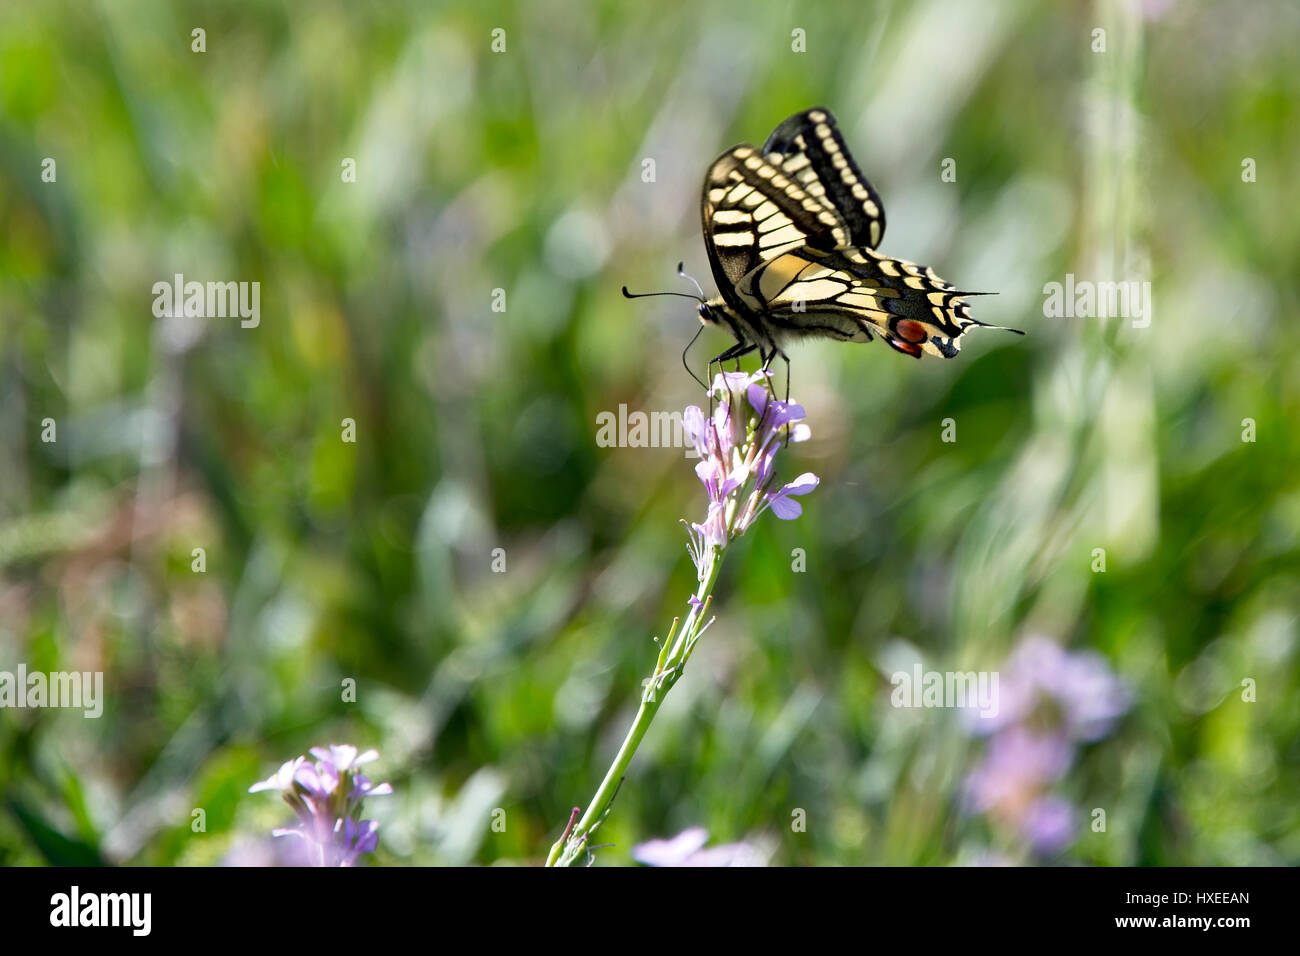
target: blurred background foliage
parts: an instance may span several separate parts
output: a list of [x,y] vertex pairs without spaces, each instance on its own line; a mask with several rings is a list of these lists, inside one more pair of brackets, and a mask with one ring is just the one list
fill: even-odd
[[[623,301],[618,287],[683,289],[676,261],[711,286],[698,227],[699,182],[713,156],[815,103],[830,107],[889,212],[883,252],[929,264],[960,287],[994,291],[974,312],[1030,334],[975,333],[957,360],[914,362],[879,344],[797,346],[792,392],[807,408],[815,439],[788,452],[782,467],[823,477],[798,522],[762,521],[726,561],[715,625],[659,716],[602,832],[601,864],[629,863],[632,844],[701,824],[716,841],[752,840],[782,864],[942,864],[1028,858],[1012,836],[959,808],[962,781],[982,752],[952,711],[891,708],[889,674],[898,669],[995,669],[1027,634],[1099,652],[1134,690],[1134,705],[1109,738],[1086,747],[1059,787],[1079,808],[1107,808],[1107,833],[1086,831],[1055,860],[1099,864],[1293,864],[1300,860],[1300,669],[1297,665],[1300,371],[1297,313],[1300,10],[1291,2],[907,3],[149,3],[52,1],[0,10],[0,670],[103,670],[108,698],[100,720],[61,710],[0,711],[0,863],[210,864],[229,859],[286,819],[281,803],[245,789],[311,745],[345,741],[381,750],[374,774],[397,789],[368,808],[382,822],[380,864],[536,863],[598,782],[628,724],[661,635],[694,585],[679,518],[701,519],[704,496],[680,449],[597,447],[601,411],[678,409],[701,398],[678,360],[697,319],[683,300]],[[261,324],[153,317],[151,286],[173,277],[261,282]],[[1152,281],[1152,323],[1043,316],[1043,286],[1066,277]],[[711,330],[691,355],[696,366],[728,344]]]

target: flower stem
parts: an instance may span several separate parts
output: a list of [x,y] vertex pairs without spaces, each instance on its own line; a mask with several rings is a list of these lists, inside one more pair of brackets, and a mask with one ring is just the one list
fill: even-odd
[[676,618],[661,649],[653,675],[643,683],[644,689],[636,717],[605,776],[582,817],[551,849],[546,866],[572,866],[582,857],[590,855],[587,849],[590,836],[608,813],[625,772],[667,693],[681,676],[698,638],[708,624],[705,618],[725,552],[722,548],[712,551],[711,559],[701,575],[696,600],[679,631]]

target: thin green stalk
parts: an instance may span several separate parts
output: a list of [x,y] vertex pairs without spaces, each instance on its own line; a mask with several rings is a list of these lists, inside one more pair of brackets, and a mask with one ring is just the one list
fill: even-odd
[[697,603],[692,608],[680,630],[675,619],[661,650],[652,676],[644,682],[642,699],[635,719],[611,765],[581,819],[554,844],[547,859],[547,866],[571,866],[585,856],[591,835],[608,813],[624,774],[666,695],[682,674],[699,636],[707,625],[705,619],[713,588],[719,573],[725,549],[717,549],[696,593]]

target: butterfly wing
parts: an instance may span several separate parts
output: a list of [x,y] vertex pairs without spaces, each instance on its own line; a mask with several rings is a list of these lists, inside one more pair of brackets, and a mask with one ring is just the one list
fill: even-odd
[[886,227],[883,204],[848,152],[831,113],[816,107],[788,118],[774,130],[761,153],[747,143],[732,148],[716,159],[706,175],[702,200],[702,228],[714,278],[725,302],[763,330],[769,340],[816,336],[868,342],[878,334],[896,349],[918,358],[923,354],[952,358],[959,352],[961,336],[972,326],[998,328],[971,318],[965,296],[926,267],[875,253]]
[[992,327],[971,317],[962,293],[934,273],[932,269],[903,260],[888,258],[862,247],[825,251],[808,248],[790,250],[758,265],[737,283],[736,292],[747,307],[763,315],[776,335],[785,338],[827,336],[844,341],[868,341],[877,334],[894,348],[919,359],[923,353],[948,358],[958,354],[962,335],[973,326]]
[[849,230],[836,211],[761,156],[756,148],[744,143],[723,153],[711,166],[705,179],[702,198],[702,229],[711,268],[720,293],[730,306],[739,307],[735,285],[756,267],[794,249],[806,246],[829,251],[850,242]]
[[849,232],[850,241],[844,245],[877,249],[883,237],[886,223],[883,204],[878,193],[860,170],[839,133],[835,117],[826,109],[817,107],[796,114],[783,121],[771,134],[763,148],[764,157],[816,198],[833,207]]

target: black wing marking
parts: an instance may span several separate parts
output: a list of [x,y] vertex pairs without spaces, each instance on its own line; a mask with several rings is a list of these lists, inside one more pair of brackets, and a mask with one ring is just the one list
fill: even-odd
[[816,196],[834,208],[849,230],[851,241],[844,244],[873,249],[878,247],[885,231],[885,213],[880,196],[860,170],[839,133],[835,117],[825,108],[812,108],[787,118],[772,133],[762,149],[766,158]]

